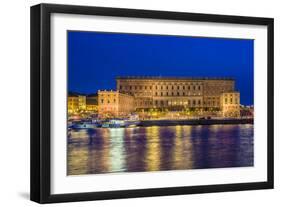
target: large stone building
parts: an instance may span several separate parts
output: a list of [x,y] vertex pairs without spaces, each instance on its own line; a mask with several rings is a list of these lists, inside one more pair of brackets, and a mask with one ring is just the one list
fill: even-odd
[[135,111],[134,97],[128,94],[122,93],[118,91],[108,91],[104,90],[102,91],[98,91],[98,111],[99,117],[103,118],[112,117],[125,117],[129,115],[131,113]]
[[135,97],[135,107],[144,109],[149,108],[163,108],[178,109],[180,110],[186,108],[200,108],[205,110],[212,109],[223,110],[223,113],[226,117],[228,109],[234,110],[234,108],[239,111],[240,101],[239,97],[232,103],[231,107],[228,102],[226,107],[226,103],[222,101],[222,97],[226,96],[226,94],[231,94],[239,96],[239,93],[235,91],[235,83],[234,79],[228,78],[201,78],[179,77],[117,77],[117,89],[121,93],[129,94]]
[[235,91],[235,83],[234,79],[228,78],[201,78],[179,77],[117,77],[116,91],[99,90],[97,94],[88,95],[87,97],[75,94],[70,94],[68,97],[68,111],[73,112],[86,109],[89,112],[95,113],[98,112],[99,117],[105,118],[108,117],[125,117],[136,111],[144,112],[153,109],[163,109],[166,111],[180,111],[190,109],[202,112],[211,112],[215,111],[217,115],[220,115],[224,117],[240,117],[240,96],[239,92]]

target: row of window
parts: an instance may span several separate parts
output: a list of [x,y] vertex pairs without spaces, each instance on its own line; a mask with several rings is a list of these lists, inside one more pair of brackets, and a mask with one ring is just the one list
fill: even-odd
[[[171,85],[173,86],[155,86],[155,88],[156,90],[161,89],[161,90],[165,89],[169,90],[170,89],[174,90],[175,89],[181,90],[180,89],[186,90],[184,89],[191,90],[200,90],[203,88],[200,85],[196,86],[195,85],[191,86],[190,85],[188,86],[175,86]],[[137,89],[142,90],[152,90],[152,86],[124,86],[120,85],[119,88],[119,90],[134,90],[132,89],[139,90]]]
[[177,92],[169,92],[171,93],[167,92],[155,92],[155,96],[185,96],[190,95],[188,96],[193,95],[201,95],[201,93],[195,94],[194,92],[193,94],[189,93],[181,92],[183,93]]
[[[154,103],[154,105],[162,105],[160,106],[169,105],[200,105],[202,104],[201,100],[195,100],[181,101],[177,101],[159,100],[155,100]],[[205,101],[202,103],[206,106],[213,106],[213,107],[221,105],[219,101]],[[141,102],[137,102],[136,105],[137,106],[152,106],[153,104],[153,102],[151,101],[145,101]]]
[[236,97],[234,101],[233,102],[233,98],[230,98],[228,102],[228,98],[225,98],[225,99],[224,103],[227,104],[235,104],[233,103],[238,104],[238,100]]
[[[201,100],[196,100],[180,101],[172,101],[164,100],[166,101],[162,100],[156,100],[155,99],[154,104],[155,105],[159,106],[158,105],[162,106],[167,105],[201,105]],[[140,106],[149,106],[150,104],[150,107],[153,103],[152,101],[145,101],[143,102],[139,102],[135,105]]]
[[[114,103],[115,104],[117,102],[116,99],[111,100],[109,99],[100,99],[100,103],[103,104],[110,104]],[[128,101],[122,101],[125,103],[131,103]]]
[[111,101],[110,99],[104,100],[105,99],[100,99],[100,103],[102,104],[107,103],[108,104],[112,103],[116,103],[116,99],[114,99]]
[[99,94],[99,96],[103,97],[107,95],[109,98],[111,96],[116,97],[116,93],[112,94]]
[[236,94],[229,93],[231,94],[224,94],[224,96],[228,96],[233,97],[233,96],[238,97],[238,96],[237,92]]
[[[198,100],[196,103],[196,100],[187,100],[189,101],[180,102],[178,103],[182,103],[190,105],[192,103],[194,105],[196,104],[201,105],[201,100]],[[163,100],[159,101],[155,100],[155,105],[159,105],[157,104],[164,105],[166,103],[168,105],[173,105],[170,103],[177,103],[175,102],[169,101],[165,101]],[[107,104],[114,103],[114,104],[116,103],[116,99],[111,100],[107,99],[108,100],[100,99],[100,103],[102,104],[107,103]],[[208,101],[203,103],[205,104],[203,105],[211,105],[216,106],[214,105],[219,105],[219,100],[218,102],[214,101]],[[238,104],[238,99],[236,99],[235,98],[234,103],[232,98],[230,98],[229,103],[227,98],[225,98],[225,104],[229,104],[227,103],[234,104],[232,103]],[[136,105],[152,105],[152,101],[145,101],[144,102],[140,102]]]

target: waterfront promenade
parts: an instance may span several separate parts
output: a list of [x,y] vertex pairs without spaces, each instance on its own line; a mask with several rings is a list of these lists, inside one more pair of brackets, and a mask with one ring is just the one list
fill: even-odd
[[238,118],[234,119],[199,119],[181,120],[144,120],[140,121],[139,126],[167,126],[186,125],[204,125],[231,124],[253,124],[253,118],[246,118],[248,119],[243,118],[237,119]]

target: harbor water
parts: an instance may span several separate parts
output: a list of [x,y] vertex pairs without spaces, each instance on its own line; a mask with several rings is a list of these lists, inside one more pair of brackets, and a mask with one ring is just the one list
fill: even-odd
[[157,171],[198,169],[254,166],[254,157],[253,124],[237,124],[235,125],[204,125],[190,126],[186,125],[178,126],[156,126],[125,128],[105,128],[87,129],[71,130],[68,135],[67,158],[67,171],[68,175],[75,175],[105,173]]

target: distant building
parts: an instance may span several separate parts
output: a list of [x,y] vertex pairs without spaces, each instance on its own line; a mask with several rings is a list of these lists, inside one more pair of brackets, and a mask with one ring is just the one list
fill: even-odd
[[73,93],[69,93],[68,96],[67,104],[68,106],[68,113],[74,113],[82,110],[86,110],[86,96],[84,95]]
[[240,105],[240,116],[243,117],[248,117],[253,118],[254,116],[254,106],[248,106]]
[[86,110],[89,112],[98,112],[98,94],[89,94],[88,96],[87,94],[86,101]]
[[110,117],[125,117],[129,115],[134,111],[135,111],[134,98],[133,96],[126,94],[121,93],[118,91],[98,91],[98,110],[99,116],[103,118]]

